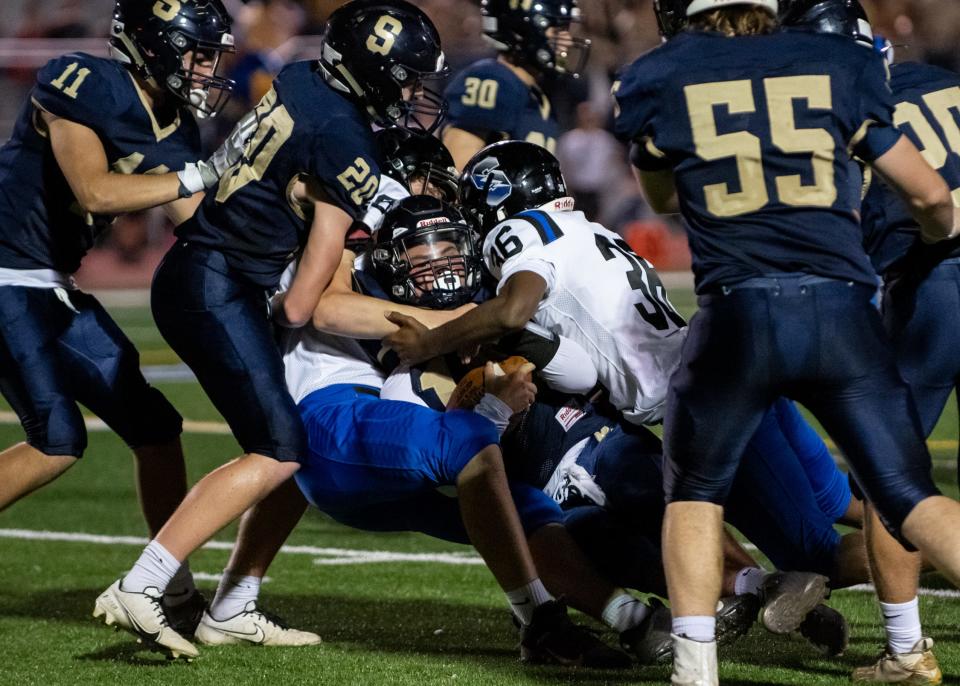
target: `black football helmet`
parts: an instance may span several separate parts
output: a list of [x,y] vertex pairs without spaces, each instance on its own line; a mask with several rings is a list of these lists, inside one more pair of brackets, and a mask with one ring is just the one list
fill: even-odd
[[375,135],[379,149],[383,158],[382,172],[402,184],[408,192],[415,193],[411,188],[411,182],[419,177],[426,183],[436,188],[445,202],[455,202],[458,188],[458,172],[451,154],[441,141],[434,136],[412,132],[406,129],[394,127],[377,131]]
[[556,209],[573,209],[573,200],[569,197],[558,159],[543,147],[530,143],[518,141],[504,141],[487,146],[476,154],[464,167],[459,186],[459,203],[466,216],[474,222],[482,238],[499,223],[520,212],[554,203]]
[[[193,109],[200,118],[217,116],[226,103],[235,85],[233,81],[217,75],[221,54],[234,51],[234,38],[230,32],[232,20],[221,0],[117,0],[111,27],[110,50],[113,58],[128,65],[135,74],[157,88],[164,88]],[[184,65],[184,56],[191,53],[191,63]],[[212,69],[200,65],[212,62]]]
[[780,0],[780,21],[782,25],[809,28],[818,32],[840,34],[853,38],[859,44],[869,48],[875,48],[873,32],[866,13],[859,0]]
[[449,73],[436,28],[425,12],[404,0],[352,0],[338,9],[330,16],[324,37],[319,67],[327,83],[357,102],[375,123],[384,127],[397,126],[431,132],[439,126],[446,111],[446,102],[437,91],[425,88],[424,81],[442,78]]
[[[753,5],[765,8],[775,15],[778,10],[778,0],[654,0],[654,11],[661,35],[668,40],[685,29],[689,22],[689,17],[703,12],[734,5]],[[784,0],[780,0],[781,5]]]
[[458,210],[452,205],[429,196],[417,195],[400,200],[386,213],[374,239],[374,245],[370,254],[375,276],[382,287],[394,301],[434,309],[451,309],[470,302],[481,285],[481,261],[474,232]]
[[[590,40],[569,36],[571,25],[580,21],[580,11],[576,0],[481,0],[483,36],[499,51],[508,55],[512,61],[536,74],[554,73],[578,77],[585,66],[589,55]],[[550,28],[568,32],[566,37],[547,36]]]

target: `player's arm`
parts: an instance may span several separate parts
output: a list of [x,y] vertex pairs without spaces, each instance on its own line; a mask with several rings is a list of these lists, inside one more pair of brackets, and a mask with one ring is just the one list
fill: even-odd
[[644,171],[633,167],[634,174],[642,189],[646,200],[655,213],[662,214],[674,214],[679,212],[679,202],[672,170]]
[[397,331],[398,327],[386,319],[387,312],[394,311],[417,319],[429,328],[437,327],[459,316],[476,306],[470,304],[451,310],[429,310],[401,304],[390,303],[381,299],[355,292],[352,288],[352,277],[355,254],[345,249],[336,273],[314,311],[312,322],[316,329],[329,333],[357,339],[378,339]]
[[443,131],[442,141],[450,152],[457,168],[462,170],[468,161],[483,148],[485,143],[484,139],[476,134],[466,130],[450,126]]
[[872,165],[909,205],[911,213],[920,226],[923,240],[930,243],[952,238],[960,234],[960,216],[953,204],[949,188],[943,178],[933,170],[907,136],[901,136],[898,142],[885,153],[873,161]]
[[187,220],[191,218],[202,201],[204,197],[204,193],[199,193],[187,198],[182,198],[164,205],[163,209],[168,218],[174,226],[178,226]]
[[173,202],[180,197],[180,179],[176,173],[153,175],[111,173],[103,145],[95,132],[86,126],[54,115],[44,111],[42,115],[47,127],[53,152],[57,162],[81,207],[88,213],[111,215],[137,211]]
[[400,328],[384,338],[385,346],[396,351],[404,363],[415,364],[439,355],[462,349],[471,349],[480,344],[497,340],[504,335],[522,329],[535,313],[547,290],[547,283],[543,277],[531,271],[520,271],[509,277],[497,296],[485,302],[462,316],[434,329],[428,329],[416,320],[396,312],[391,312],[388,318]]

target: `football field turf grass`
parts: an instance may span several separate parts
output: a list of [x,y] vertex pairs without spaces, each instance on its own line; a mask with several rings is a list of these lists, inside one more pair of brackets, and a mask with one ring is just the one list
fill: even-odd
[[[127,633],[115,633],[90,617],[95,597],[138,555],[146,532],[136,504],[131,455],[110,432],[92,431],[86,457],[61,479],[0,514],[0,686],[71,684],[202,684],[229,686],[251,684],[478,684],[620,683],[663,684],[670,680],[667,668],[638,668],[625,673],[522,667],[517,661],[516,641],[501,593],[469,549],[413,534],[369,534],[348,529],[310,511],[273,564],[262,594],[265,606],[297,626],[318,632],[324,639],[322,646],[296,649],[206,648],[193,664],[173,663],[140,648]],[[722,652],[722,684],[844,684],[852,667],[872,661],[882,640],[878,612],[871,594],[860,591],[836,592],[830,603],[845,614],[851,626],[851,647],[837,660],[822,660],[801,638],[772,636],[756,626],[744,640]],[[936,650],[949,684],[960,681],[960,600],[949,593],[921,597],[921,610],[927,632],[940,642]],[[239,453],[234,439],[221,434],[185,433],[184,441],[191,481]],[[113,312],[141,349],[145,365],[176,362],[154,329],[146,309],[120,309]],[[955,471],[957,424],[955,404],[952,400],[932,442],[938,480],[949,495],[957,495]],[[189,420],[219,421],[219,417],[195,383],[157,384]],[[199,551],[190,562],[202,588],[210,593],[229,553],[225,545]],[[9,445],[23,437],[18,425],[0,424],[0,445]],[[693,307],[691,294],[674,290],[671,297],[686,315]],[[927,575],[921,584],[928,589],[950,588],[938,576]],[[97,534],[100,538],[56,535],[42,532]],[[232,529],[217,535],[216,541],[232,541]]]

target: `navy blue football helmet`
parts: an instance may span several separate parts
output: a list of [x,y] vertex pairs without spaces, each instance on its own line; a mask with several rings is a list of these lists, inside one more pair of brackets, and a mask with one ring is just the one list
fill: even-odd
[[[221,54],[234,51],[234,38],[230,32],[232,20],[221,0],[117,0],[111,27],[110,48],[113,58],[128,65],[134,73],[155,87],[164,88],[193,109],[200,118],[216,116],[224,107],[235,85],[233,81],[217,75]],[[189,64],[184,63],[188,53],[191,58]]]
[[848,36],[864,47],[877,49],[872,29],[866,13],[859,0],[781,0],[780,19],[782,25],[787,26],[805,27],[823,33],[834,33]]

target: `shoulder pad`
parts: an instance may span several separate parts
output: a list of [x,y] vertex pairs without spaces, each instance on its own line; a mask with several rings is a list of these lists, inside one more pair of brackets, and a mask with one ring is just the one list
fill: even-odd
[[110,118],[118,113],[119,105],[133,95],[136,89],[126,70],[116,62],[80,53],[72,53],[50,61],[38,72],[36,84],[31,95],[35,105],[59,117],[99,130],[108,123]]

